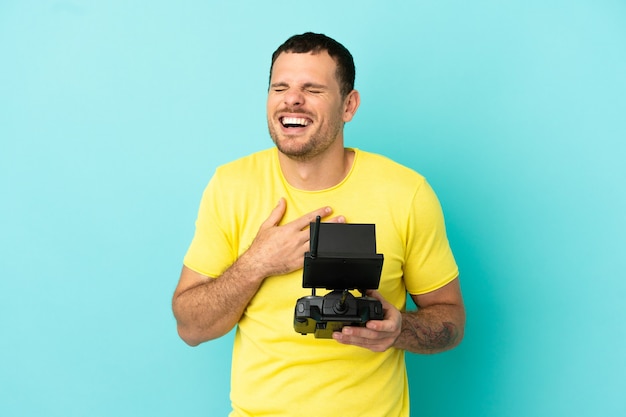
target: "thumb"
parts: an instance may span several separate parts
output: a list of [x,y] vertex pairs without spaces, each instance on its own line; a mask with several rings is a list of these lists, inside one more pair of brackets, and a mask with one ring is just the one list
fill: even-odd
[[286,209],[286,201],[282,196],[277,205],[271,212],[269,216],[263,223],[261,226],[261,229],[265,229],[277,226],[283,217],[285,213]]
[[388,309],[388,307],[392,305],[385,299],[379,291],[375,290],[366,290],[366,295],[374,298],[380,301],[383,306],[383,309]]

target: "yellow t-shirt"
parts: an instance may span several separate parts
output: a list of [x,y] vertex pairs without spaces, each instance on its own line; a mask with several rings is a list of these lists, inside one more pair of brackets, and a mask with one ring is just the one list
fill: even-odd
[[[205,190],[200,206],[194,238],[184,260],[186,266],[207,276],[218,277],[249,247],[259,228],[282,196],[288,202],[283,224],[323,206],[332,206],[333,215],[344,215],[348,223],[375,223],[377,252],[385,255],[379,290],[387,300],[401,310],[405,309],[406,293],[421,294],[440,288],[458,276],[458,270],[447,240],[442,212],[434,192],[421,175],[382,156],[354,149],[355,155],[353,166],[344,180],[334,187],[319,191],[298,190],[288,184],[281,172],[276,148],[271,148],[219,167]],[[234,342],[231,383],[232,416],[296,416],[304,412],[333,416],[409,416],[408,386],[403,351],[393,348],[383,353],[375,353],[365,349],[339,344],[331,339],[318,339],[296,333],[292,327],[296,299],[311,293],[302,287],[302,269],[289,274],[267,278],[248,306],[238,324]]]

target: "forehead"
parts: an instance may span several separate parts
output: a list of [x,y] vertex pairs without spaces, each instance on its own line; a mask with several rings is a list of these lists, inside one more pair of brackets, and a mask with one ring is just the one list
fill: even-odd
[[282,82],[290,83],[307,82],[323,82],[326,84],[334,84],[338,85],[336,74],[337,70],[337,65],[333,58],[325,51],[317,53],[281,53],[276,59],[273,65],[271,76],[271,83]]

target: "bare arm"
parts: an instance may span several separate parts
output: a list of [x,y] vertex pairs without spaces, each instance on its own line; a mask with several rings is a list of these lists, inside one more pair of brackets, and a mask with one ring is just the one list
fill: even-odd
[[383,320],[373,320],[368,322],[365,328],[351,327],[344,327],[341,333],[337,332],[332,336],[341,343],[357,345],[375,351],[386,351],[390,346],[416,353],[431,354],[451,349],[459,344],[463,337],[465,322],[465,312],[458,278],[445,286],[430,293],[418,295],[412,297],[418,307],[418,311],[402,313],[389,303],[376,290],[369,294],[382,301],[385,316]]
[[453,348],[460,343],[464,335],[465,319],[465,312],[458,278],[445,286],[433,292],[412,297],[419,309],[415,312],[402,313],[402,323],[400,335],[394,343],[395,347],[413,352],[426,354],[442,352]]
[[255,276],[246,273],[247,269],[245,262],[236,262],[218,278],[210,278],[183,266],[178,287],[175,292],[173,302],[173,311],[176,319],[179,336],[189,345],[195,346],[203,342],[217,338],[225,334],[232,329],[242,315],[243,311],[260,286],[263,277]]
[[[278,226],[286,210],[285,200],[281,199],[266,221],[261,226],[258,233],[250,247],[220,276],[215,278],[207,277],[188,268],[183,267],[178,285],[174,293],[172,305],[180,337],[188,344],[194,346],[206,341],[221,337],[232,329],[240,319],[247,305],[257,292],[265,278],[275,275],[284,274],[302,268],[304,252],[308,251],[309,231],[305,229],[318,216],[325,217],[331,213],[331,209],[327,207],[319,209],[282,226]],[[330,221],[343,222],[343,217],[338,217]]]

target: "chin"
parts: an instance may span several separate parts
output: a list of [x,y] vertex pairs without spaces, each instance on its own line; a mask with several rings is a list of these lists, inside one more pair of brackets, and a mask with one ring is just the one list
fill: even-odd
[[277,144],[278,150],[283,154],[293,159],[303,160],[311,157],[312,150],[304,147],[299,147],[281,146]]
[[310,152],[313,147],[309,140],[310,139],[292,137],[286,136],[281,136],[277,137],[272,135],[273,142],[279,150],[283,153],[287,155],[304,155]]

